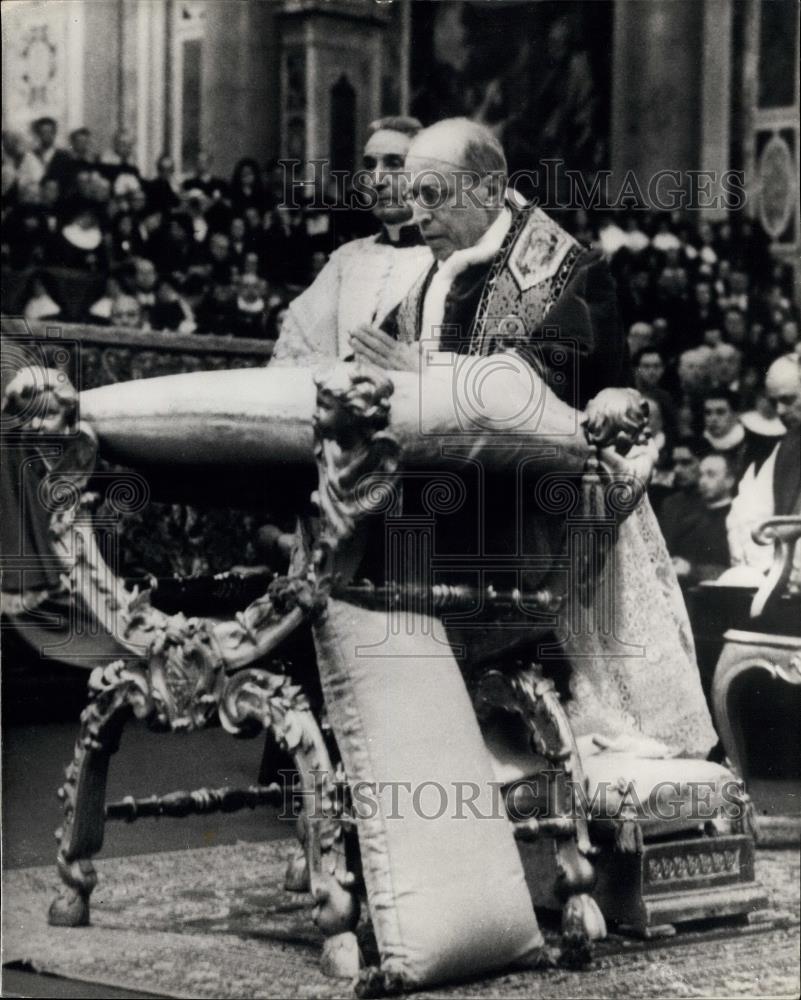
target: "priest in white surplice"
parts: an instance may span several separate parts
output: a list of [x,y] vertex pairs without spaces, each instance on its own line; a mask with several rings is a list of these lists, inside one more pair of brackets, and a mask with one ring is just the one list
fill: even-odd
[[302,365],[341,359],[353,353],[348,334],[361,324],[380,324],[404,297],[415,282],[431,265],[433,258],[411,218],[411,207],[403,200],[402,177],[406,153],[412,138],[422,127],[416,119],[401,117],[382,118],[371,124],[363,156],[364,178],[372,189],[374,214],[381,224],[380,234],[351,241],[336,250],[312,285],[291,303],[275,346],[272,363]]

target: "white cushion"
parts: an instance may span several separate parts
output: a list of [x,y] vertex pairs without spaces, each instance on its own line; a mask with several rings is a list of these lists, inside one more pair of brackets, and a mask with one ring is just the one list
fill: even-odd
[[[462,675],[438,624],[419,615],[407,614],[397,634],[388,632],[389,617],[385,613],[365,610],[332,599],[314,631],[325,702],[357,806],[359,842],[369,906],[383,971],[401,976],[407,986],[430,985],[531,961],[542,943],[517,847],[493,777],[492,767]],[[476,812],[458,805],[456,785],[477,787]],[[395,783],[399,795],[395,809],[388,793],[369,799],[372,783]],[[414,791],[425,788],[415,809]]]

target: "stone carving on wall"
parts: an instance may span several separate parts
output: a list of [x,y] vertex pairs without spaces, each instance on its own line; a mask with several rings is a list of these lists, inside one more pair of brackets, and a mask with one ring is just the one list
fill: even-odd
[[36,118],[46,115],[54,117],[64,129],[73,126],[75,116],[81,116],[81,73],[67,73],[67,66],[71,59],[79,60],[82,54],[76,45],[82,34],[82,12],[71,3],[52,3],[3,5],[3,36],[4,84],[3,107],[4,127],[24,129]]
[[31,27],[26,33],[19,50],[21,69],[18,81],[27,88],[26,101],[29,106],[46,105],[48,101],[48,89],[52,84],[57,74],[57,50],[49,35],[49,25],[44,24]]
[[791,221],[796,203],[797,191],[797,170],[792,152],[785,138],[780,133],[774,133],[766,143],[760,156],[758,165],[759,203],[759,219],[766,233],[774,240],[781,240]]

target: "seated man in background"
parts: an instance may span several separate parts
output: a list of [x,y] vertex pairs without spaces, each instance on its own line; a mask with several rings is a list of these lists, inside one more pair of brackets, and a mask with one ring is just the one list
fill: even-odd
[[119,294],[111,301],[110,312],[110,326],[137,329],[143,329],[145,325],[142,309],[138,301],[134,296],[126,294]]
[[672,436],[676,421],[675,404],[670,394],[666,389],[663,382],[666,369],[664,357],[661,351],[655,347],[645,347],[632,357],[632,366],[635,387],[645,396],[654,399],[659,405],[662,415],[664,428],[667,432],[668,436]]
[[[746,470],[731,508],[727,524],[732,569],[721,582],[746,585],[759,585],[773,558],[773,546],[759,545],[752,539],[752,531],[769,517],[801,513],[801,358],[795,353],[778,358],[769,368],[766,379],[766,393],[775,406],[777,415],[786,428],[786,433],[774,446],[766,459],[752,462]],[[796,545],[792,581],[801,582],[801,545]]]
[[728,567],[730,562],[726,525],[736,481],[736,471],[733,458],[726,452],[711,452],[703,457],[698,465],[698,481],[696,494],[687,493],[681,518],[662,523],[663,531],[676,573],[683,586],[719,577]]
[[656,512],[663,533],[667,539],[669,533],[673,531],[697,509],[699,465],[701,456],[706,450],[697,439],[688,436],[680,439],[673,445],[671,452],[672,476],[671,489],[663,499]]

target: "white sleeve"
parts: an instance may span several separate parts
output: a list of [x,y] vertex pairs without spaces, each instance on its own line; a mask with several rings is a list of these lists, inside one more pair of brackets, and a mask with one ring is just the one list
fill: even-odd
[[308,365],[324,360],[337,359],[338,308],[341,282],[341,269],[339,257],[334,253],[311,286],[290,303],[280,334],[274,348],[271,364]]
[[726,521],[728,540],[732,566],[747,566],[765,571],[772,561],[773,545],[758,545],[750,535],[756,526],[774,514],[773,487],[773,471],[775,463],[775,451],[764,463],[757,474],[753,462],[748,468],[741,481]]

